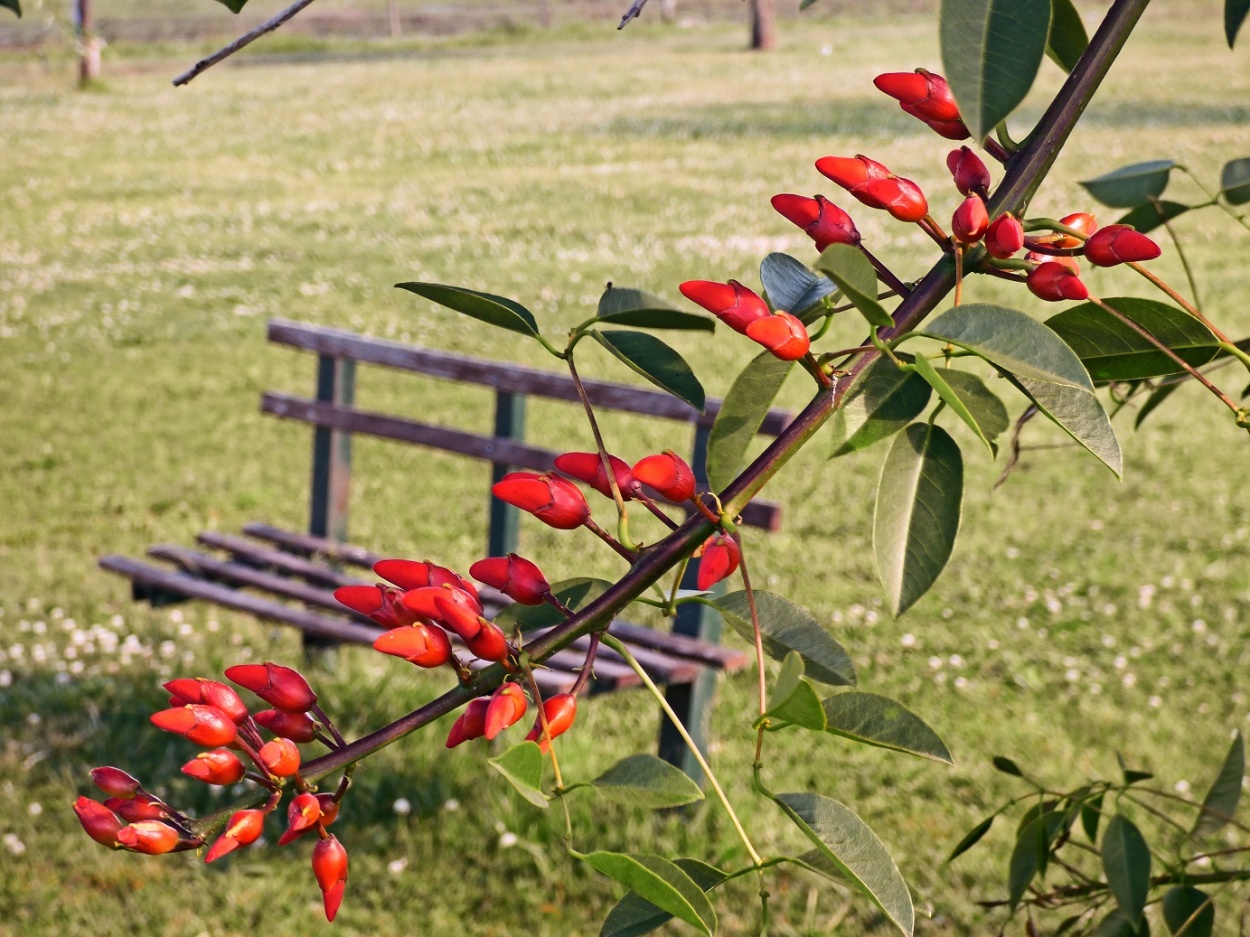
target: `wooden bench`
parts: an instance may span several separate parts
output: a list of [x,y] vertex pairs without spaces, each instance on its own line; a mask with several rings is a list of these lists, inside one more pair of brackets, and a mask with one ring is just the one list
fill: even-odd
[[[339,586],[377,581],[350,569],[368,570],[383,556],[349,543],[348,530],[353,434],[364,434],[443,450],[491,462],[491,483],[513,469],[550,470],[558,453],[525,443],[526,398],[540,397],[579,403],[575,386],[568,375],[465,357],[277,318],[267,327],[270,342],[318,354],[315,398],[266,391],[260,400],[263,413],[314,424],[309,531],[289,531],[263,523],[247,524],[240,535],[206,531],[197,536],[199,549],[167,544],[153,545],[147,553],[167,567],[113,554],[99,559],[100,567],[131,579],[133,597],[156,606],[197,598],[302,630],[307,648],[343,643],[371,644],[383,628],[339,605],[331,593]],[[681,607],[671,634],[616,620],[609,629],[626,643],[656,683],[666,684],[669,701],[701,746],[705,746],[716,671],[745,667],[749,655],[719,645],[720,617],[701,603]],[[372,364],[494,389],[494,432],[489,436],[354,408],[356,363]],[[722,402],[710,398],[703,413],[662,392],[601,381],[582,381],[594,407],[690,423],[695,428],[692,459],[701,487],[709,430]],[[516,509],[489,496],[488,555],[500,556],[517,550],[520,514]],[[561,692],[571,687],[583,658],[582,647],[576,645],[555,655],[537,675],[544,694]],[[598,655],[590,691],[606,692],[639,684],[636,673],[604,648]],[[676,732],[662,721],[659,753],[700,781],[701,773]],[[779,506],[755,500],[743,514],[744,523],[771,530],[780,524]],[[789,423],[789,413],[772,409],[759,432],[775,436]],[[488,588],[482,594],[491,613],[509,601]],[[693,588],[698,563],[690,563],[683,584]]]

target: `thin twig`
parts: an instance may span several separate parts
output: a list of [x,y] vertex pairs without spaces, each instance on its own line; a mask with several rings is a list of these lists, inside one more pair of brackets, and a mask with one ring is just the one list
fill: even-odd
[[173,80],[173,86],[181,86],[188,83],[204,71],[239,51],[264,34],[275,30],[311,4],[314,0],[295,0],[297,1],[272,18],[211,55],[199,61],[190,69]]
[[910,289],[882,262],[861,243],[858,247],[860,251],[871,263],[876,271],[879,278],[894,293],[904,298],[910,294]]
[[618,30],[623,29],[629,22],[638,17],[642,10],[646,4],[647,0],[635,0],[623,16],[618,26]]
[[1187,278],[1195,306],[1200,304],[1199,292],[1194,274],[1183,250],[1180,240],[1166,215],[1161,201],[1156,196],[1151,196],[1150,201],[1158,213],[1161,222],[1172,242]]

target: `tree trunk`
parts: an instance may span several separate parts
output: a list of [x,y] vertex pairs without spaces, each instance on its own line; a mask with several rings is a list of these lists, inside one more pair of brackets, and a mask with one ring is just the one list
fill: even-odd
[[402,31],[400,13],[398,4],[398,0],[388,0],[387,7],[388,13],[389,33],[391,38],[396,38],[400,37]]
[[78,23],[78,34],[80,46],[80,58],[79,81],[81,87],[99,78],[100,69],[100,48],[98,39],[94,34],[92,0],[77,0],[76,10]]
[[659,7],[661,21],[666,24],[674,23],[677,15],[676,0],[660,0]]
[[775,48],[775,28],[773,0],[750,0],[751,42],[750,49],[755,50],[766,51]]

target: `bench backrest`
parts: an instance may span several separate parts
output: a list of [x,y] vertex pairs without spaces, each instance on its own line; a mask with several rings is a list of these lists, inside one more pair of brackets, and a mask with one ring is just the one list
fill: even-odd
[[[492,462],[492,483],[513,469],[551,470],[557,452],[525,443],[525,401],[530,395],[581,403],[574,382],[568,376],[523,366],[469,358],[335,329],[275,318],[268,323],[269,341],[319,354],[315,399],[267,391],[261,401],[262,412],[315,425],[309,533],[346,542],[351,470],[351,436],[358,433],[423,445]],[[487,436],[390,415],[359,410],[354,407],[355,369],[356,362],[379,365],[495,389],[494,435]],[[582,380],[587,396],[595,407],[693,423],[695,430],[691,463],[702,486],[707,484],[703,476],[709,431],[722,402],[710,397],[703,413],[664,392],[609,382]],[[488,543],[489,555],[498,556],[517,549],[518,510],[491,497]],[[775,503],[755,500],[743,512],[744,523],[773,530],[780,525],[780,507]],[[792,418],[784,410],[772,409],[758,432],[775,437]]]

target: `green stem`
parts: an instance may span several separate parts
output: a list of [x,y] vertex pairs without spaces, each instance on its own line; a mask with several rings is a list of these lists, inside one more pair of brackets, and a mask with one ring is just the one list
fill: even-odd
[[1185,254],[1181,243],[1171,223],[1166,218],[1160,200],[1152,195],[1151,202],[1158,213],[1163,226],[1171,241],[1185,273],[1195,305],[1200,305],[1199,292],[1194,274]]
[[602,639],[603,643],[619,654],[635,672],[659,704],[687,746],[720,800],[754,864],[758,868],[763,865],[763,859],[755,849],[731,804],[720,785],[714,773],[680,719],[670,706],[664,695],[633,656],[625,645],[610,635],[605,634]]

